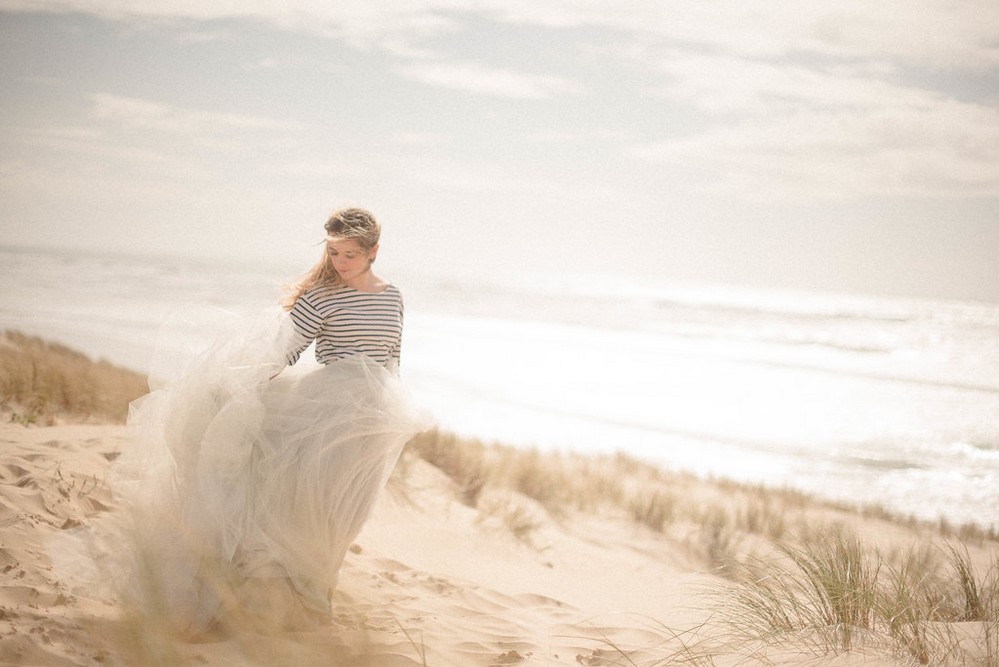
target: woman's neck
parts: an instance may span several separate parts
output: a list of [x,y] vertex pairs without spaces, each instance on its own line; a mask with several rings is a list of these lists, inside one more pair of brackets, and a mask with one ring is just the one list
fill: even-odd
[[362,292],[379,292],[384,291],[389,285],[371,271],[369,270],[343,283],[350,288]]

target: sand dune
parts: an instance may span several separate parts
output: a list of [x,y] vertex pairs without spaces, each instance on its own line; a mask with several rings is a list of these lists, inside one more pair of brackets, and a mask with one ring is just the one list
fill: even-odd
[[[343,566],[332,625],[298,632],[236,632],[187,643],[137,623],[114,604],[82,594],[53,570],[50,537],[114,509],[114,500],[104,481],[108,468],[126,443],[124,426],[84,424],[41,427],[6,423],[0,426],[0,658],[3,664],[55,665],[189,664],[194,665],[663,665],[667,664],[742,665],[748,664],[915,665],[914,656],[874,636],[847,650],[833,650],[802,635],[800,642],[771,643],[734,636],[722,621],[726,598],[717,594],[726,581],[703,554],[696,527],[682,522],[659,532],[613,512],[567,512],[556,518],[531,499],[507,489],[487,487],[473,506],[463,503],[452,479],[425,461],[408,452]],[[847,522],[888,550],[925,537],[928,527],[897,524],[819,505],[814,515]],[[953,664],[997,664],[986,634],[988,623],[953,623]],[[694,502],[733,495],[727,486],[686,479],[683,495]],[[747,535],[733,549],[736,554],[767,553],[763,537]],[[988,565],[997,545],[984,539],[971,546],[975,561]],[[516,531],[508,519],[516,515],[528,528]]]

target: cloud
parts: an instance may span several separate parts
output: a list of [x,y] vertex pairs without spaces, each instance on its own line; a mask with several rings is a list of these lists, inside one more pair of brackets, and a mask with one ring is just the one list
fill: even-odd
[[404,146],[420,148],[427,148],[451,143],[451,136],[435,132],[420,132],[398,131],[392,133],[390,139],[397,144]]
[[208,2],[185,0],[0,0],[0,9],[24,11],[82,12],[112,19],[132,17],[170,17],[205,21],[226,18],[248,18],[267,21],[288,29],[338,35],[359,46],[390,45],[403,51],[416,39],[460,30],[460,17],[475,15],[500,22],[563,28],[602,28],[648,40],[691,45],[704,49],[746,56],[784,55],[803,52],[862,59],[891,59],[939,67],[994,67],[999,65],[999,3],[989,0],[954,2],[947,0],[819,0],[789,4],[783,0],[767,0],[719,5],[698,0],[624,0],[612,3],[602,0],[419,0],[401,3],[390,0],[344,0],[334,3],[317,0],[232,0]]
[[999,110],[987,103],[960,102],[942,93],[906,85],[895,68],[869,63],[839,63],[834,65],[690,52],[672,48],[657,52],[653,49],[632,50],[621,55],[644,62],[662,74],[662,83],[647,94],[699,114],[701,128],[697,134],[636,144],[628,151],[634,157],[666,165],[684,165],[687,175],[698,174],[707,186],[752,198],[815,197],[850,198],[877,193],[904,193],[918,195],[999,195],[999,165],[993,157],[999,153]]
[[49,174],[52,182],[60,181],[77,172],[98,182],[135,182],[152,174],[157,178],[181,183],[219,181],[235,170],[231,164],[241,156],[253,156],[254,161],[240,164],[243,171],[251,163],[259,169],[277,170],[277,165],[300,144],[300,126],[289,122],[248,115],[188,109],[158,102],[103,93],[89,95],[90,109],[73,125],[26,125],[11,132],[9,145],[12,150],[19,145],[29,147],[40,167],[36,172]]
[[358,164],[318,159],[313,161],[307,160],[301,160],[286,162],[280,162],[262,165],[261,168],[269,173],[300,177],[340,177],[353,175],[364,172]]
[[214,172],[203,164],[189,159],[174,145],[143,141],[123,141],[105,129],[92,126],[51,126],[43,128],[20,128],[16,143],[31,147],[33,153],[32,162],[35,166],[31,173],[47,174],[49,186],[67,179],[92,178],[103,184],[113,181],[134,179],[140,171],[154,170],[161,177],[170,176],[185,179],[207,179]]
[[663,76],[664,81],[659,88],[651,91],[652,96],[692,106],[709,113],[754,115],[793,112],[803,109],[858,108],[882,107],[888,101],[896,105],[926,103],[926,93],[885,82],[881,78],[891,70],[871,72],[864,68],[852,69],[843,67],[833,70],[793,62],[740,58],[729,55],[704,55],[672,50],[650,62]]
[[177,36],[177,41],[183,44],[201,44],[221,42],[229,42],[234,40],[235,36],[233,32],[229,30],[207,30],[195,29],[183,33]]
[[213,133],[244,130],[273,130],[284,131],[296,129],[296,125],[290,122],[226,112],[217,112],[186,109],[158,102],[103,93],[92,94],[93,104],[90,115],[96,120],[112,124],[127,130],[155,131],[169,133]]
[[542,99],[562,94],[579,92],[579,86],[560,77],[519,72],[502,68],[492,68],[470,63],[424,62],[415,62],[398,68],[399,73],[408,78],[431,85],[476,94],[500,97],[523,99]]
[[[494,31],[513,26],[541,26],[562,30],[578,53],[588,44],[600,44],[600,70],[619,76],[620,91],[662,103],[661,119],[602,118],[601,123],[630,143],[630,156],[667,166],[677,163],[712,187],[754,196],[843,197],[872,192],[936,193],[961,196],[998,193],[999,115],[994,96],[981,102],[957,101],[932,85],[956,71],[986,74],[999,66],[999,4],[991,0],[883,0],[819,0],[803,3],[763,0],[724,6],[693,0],[607,2],[603,0],[416,0],[402,4],[385,0],[299,1],[257,0],[206,2],[191,0],[0,0],[0,9],[27,11],[80,11],[112,19],[172,17],[195,21],[177,32],[225,37],[224,30],[206,22],[226,18],[251,18],[291,30],[333,36],[361,49],[382,51],[396,74],[432,87],[497,98],[539,100],[578,94],[601,83],[570,62],[516,68],[490,64],[482,52],[445,50],[457,43],[437,39],[458,34],[472,24]],[[289,122],[235,113],[189,109],[153,101],[104,93],[94,96],[91,116],[103,130],[205,137],[296,130]],[[593,128],[537,128],[532,136],[564,142]],[[431,149],[433,136],[395,134],[401,143]],[[682,128],[669,127],[669,114],[679,108],[695,119]],[[259,64],[286,70],[289,62],[269,56]],[[208,33],[197,33],[202,20]]]
[[772,117],[763,115],[729,126],[718,125],[696,136],[632,146],[631,156],[661,164],[679,166],[687,176],[699,178],[706,188],[737,193],[749,199],[787,199],[819,197],[841,199],[861,198],[872,193],[941,196],[999,196],[999,165],[993,157],[999,153],[999,114],[993,109],[950,101],[937,101],[929,105],[847,111],[842,109],[780,114]]
[[945,0],[885,0],[875,3],[864,0],[815,0],[790,4],[781,0],[758,0],[720,5],[699,0],[674,0],[659,2],[632,0],[610,3],[603,0],[578,0],[571,2],[524,0],[493,0],[491,11],[503,21],[559,27],[602,27],[652,43],[684,44],[695,50],[752,57],[783,56],[791,54],[810,53],[853,59],[891,59],[940,66],[995,67],[999,62],[999,4],[986,0],[956,3]]
[[84,13],[110,20],[151,19],[167,18],[205,22],[227,19],[248,19],[270,23],[284,29],[316,34],[337,36],[360,48],[393,44],[400,48],[414,36],[443,33],[455,29],[455,21],[447,16],[448,12],[469,10],[473,3],[463,0],[414,0],[404,3],[397,3],[390,0],[341,0],[335,3],[318,0],[214,0],[207,2],[200,0],[172,0],[166,3],[159,0],[0,0],[0,11],[71,13]]
[[[171,17],[206,23],[204,30],[184,26],[180,39],[223,39],[228,32],[207,22],[239,17],[272,23],[284,29],[336,37],[361,50],[378,49],[397,61],[396,72],[426,85],[479,95],[516,99],[543,99],[580,92],[581,86],[570,72],[532,73],[494,65],[462,55],[442,58],[433,40],[462,32],[466,25],[488,23],[495,29],[515,24],[567,30],[585,28],[590,41],[624,44],[617,56],[637,72],[653,71],[661,80],[652,93],[664,99],[691,101],[696,107],[714,113],[771,113],[776,106],[788,109],[823,96],[835,103],[842,91],[853,97],[859,93],[858,72],[880,69],[884,74],[914,68],[921,71],[956,70],[986,72],[999,66],[999,4],[991,0],[973,0],[957,3],[947,0],[822,0],[790,4],[780,0],[759,0],[720,7],[700,0],[623,0],[613,3],[602,0],[419,0],[403,3],[387,0],[343,0],[333,4],[318,0],[229,0],[214,2],[187,0],[0,0],[0,10],[84,12],[115,20]],[[155,127],[188,123],[230,126],[222,119],[180,117],[150,109],[131,109]],[[276,66],[278,62],[262,60],[260,66]]]

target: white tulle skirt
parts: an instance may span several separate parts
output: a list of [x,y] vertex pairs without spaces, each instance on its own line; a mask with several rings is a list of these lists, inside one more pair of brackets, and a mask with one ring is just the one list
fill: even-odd
[[179,630],[198,633],[229,613],[259,613],[264,618],[294,618],[297,611],[327,618],[340,564],[370,512],[407,440],[430,425],[393,373],[366,357],[349,358],[326,366],[283,367],[291,331],[286,317],[271,317],[228,335],[192,362],[172,370],[173,377],[130,406],[130,445],[113,467],[112,484],[118,505],[113,528],[104,527],[104,576],[117,578],[115,594],[132,609],[170,622]]

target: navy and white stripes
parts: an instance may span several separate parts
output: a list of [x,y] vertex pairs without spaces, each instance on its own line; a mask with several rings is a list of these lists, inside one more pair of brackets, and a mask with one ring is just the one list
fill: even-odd
[[296,334],[295,346],[288,356],[288,363],[293,365],[312,341],[316,341],[316,359],[324,365],[353,355],[365,355],[396,372],[398,368],[403,322],[403,303],[401,293],[394,285],[389,285],[384,291],[375,293],[363,292],[344,286],[319,286],[309,290],[296,301],[290,313]]

